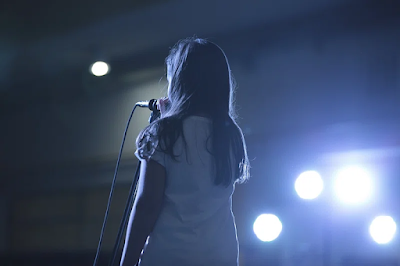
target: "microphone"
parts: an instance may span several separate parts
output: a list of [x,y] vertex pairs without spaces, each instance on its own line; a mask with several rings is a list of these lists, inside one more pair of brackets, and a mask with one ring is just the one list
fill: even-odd
[[152,99],[149,101],[140,101],[136,103],[136,106],[145,108],[149,108],[149,110],[157,112],[160,111],[157,108],[157,101],[156,99]]
[[151,101],[141,101],[136,103],[136,106],[140,107],[147,108],[152,111],[150,116],[149,119],[149,123],[151,123],[160,117],[161,114],[157,107],[157,100],[153,99],[149,100]]

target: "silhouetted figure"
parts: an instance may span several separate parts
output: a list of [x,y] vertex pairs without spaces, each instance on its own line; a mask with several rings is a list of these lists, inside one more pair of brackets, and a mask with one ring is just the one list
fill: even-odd
[[137,139],[137,156],[142,162],[138,191],[129,221],[121,266],[132,266],[139,261],[140,266],[172,265],[177,266],[199,265],[234,266],[238,264],[238,243],[235,222],[232,210],[232,196],[236,183],[245,181],[249,176],[249,163],[242,131],[235,121],[233,102],[234,87],[233,80],[227,59],[222,49],[215,44],[203,39],[189,38],[180,41],[174,46],[166,59],[168,87],[168,98],[159,99],[158,106],[161,112],[161,118],[153,122],[140,133]]

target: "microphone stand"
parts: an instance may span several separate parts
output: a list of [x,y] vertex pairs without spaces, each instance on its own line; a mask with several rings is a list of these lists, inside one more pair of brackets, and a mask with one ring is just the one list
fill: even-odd
[[[137,190],[137,186],[140,174],[140,170],[141,162],[139,159],[135,172],[133,181],[131,185],[128,197],[119,229],[112,253],[112,257],[110,261],[109,266],[113,266],[115,262],[118,252],[123,235],[124,230],[125,231],[133,205],[136,196]],[[150,124],[160,117],[160,111],[155,108],[154,108],[149,118],[149,122]]]

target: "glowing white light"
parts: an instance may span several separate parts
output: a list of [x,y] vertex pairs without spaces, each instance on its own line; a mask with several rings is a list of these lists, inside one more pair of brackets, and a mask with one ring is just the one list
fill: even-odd
[[255,234],[261,241],[265,242],[269,242],[275,240],[280,234],[282,230],[282,224],[278,217],[272,214],[262,214],[256,219],[253,226],[253,230]]
[[358,167],[347,167],[338,172],[335,182],[335,190],[336,194],[341,201],[345,203],[354,204],[364,202],[371,196],[372,190],[372,181],[369,173],[365,169]]
[[102,76],[106,75],[109,71],[109,67],[107,63],[100,61],[96,62],[91,66],[91,71],[93,75],[98,76]]
[[318,172],[314,171],[306,171],[299,175],[295,182],[295,189],[300,198],[305,199],[314,199],[318,197],[321,193],[323,189],[323,181],[321,177]]
[[370,225],[369,230],[371,236],[376,243],[381,244],[386,244],[390,242],[393,238],[396,232],[397,227],[395,222],[392,217],[388,216],[379,216],[374,219]]

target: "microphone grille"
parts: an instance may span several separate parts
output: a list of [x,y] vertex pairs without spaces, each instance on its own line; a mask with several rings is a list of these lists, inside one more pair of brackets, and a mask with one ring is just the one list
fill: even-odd
[[157,100],[155,99],[151,99],[149,102],[148,106],[151,111],[155,111],[159,110],[157,108]]

